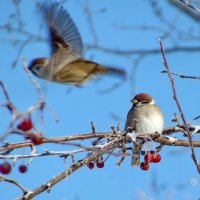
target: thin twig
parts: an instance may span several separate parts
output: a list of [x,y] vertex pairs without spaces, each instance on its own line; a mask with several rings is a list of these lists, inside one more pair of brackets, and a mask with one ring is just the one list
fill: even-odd
[[21,189],[24,194],[28,192],[28,190],[21,185],[16,181],[12,179],[10,179],[1,175],[0,176],[0,181],[5,181],[11,183],[15,185],[19,188]]
[[6,103],[5,105],[12,114],[16,114],[17,112],[17,110],[14,105],[11,101],[7,90],[5,86],[1,80],[0,81],[0,86],[2,89],[7,102]]
[[91,126],[93,134],[94,133],[96,133],[96,129],[95,128],[94,123],[95,122],[91,121]]
[[45,98],[44,93],[42,91],[40,86],[37,82],[37,81],[34,80],[36,79],[33,79],[29,70],[27,66],[27,63],[25,58],[23,58],[22,61],[23,67],[28,76],[28,77],[32,83],[35,87],[39,95],[39,101],[42,102],[46,102],[44,100]]
[[[171,72],[172,75],[179,76],[181,78],[195,79],[200,79],[200,76],[192,76],[179,74],[177,73]],[[165,70],[164,70],[160,73],[169,73]]]
[[91,8],[89,2],[90,1],[86,1],[83,6],[83,9],[87,19],[89,29],[91,33],[92,38],[93,36],[94,44],[98,45],[98,36],[96,30],[94,26],[92,13]]
[[190,4],[189,3],[188,1],[182,0],[168,0],[169,2],[170,3],[176,7],[176,8],[180,10],[185,14],[192,18],[194,20],[199,23],[200,19],[199,11],[200,11],[198,8],[196,8]]
[[185,5],[198,12],[199,13],[200,13],[200,9],[197,8],[190,4],[189,1],[182,0],[178,0],[180,1],[185,4]]
[[200,118],[200,116],[198,116],[193,119],[191,120],[194,121]]
[[169,68],[165,54],[164,47],[162,43],[162,40],[159,40],[161,51],[163,57],[164,63],[164,65],[168,73],[169,78],[170,80],[173,93],[173,97],[175,101],[177,106],[183,122],[184,126],[185,129],[190,143],[192,155],[191,155],[195,164],[199,174],[200,174],[200,166],[196,157],[194,148],[193,144],[192,137],[190,134],[190,133],[185,117],[180,104],[178,99],[175,87],[175,83],[172,75]]
[[0,159],[16,159],[14,160],[29,158],[41,157],[48,156],[60,156],[62,157],[75,154],[78,153],[88,151],[85,148],[83,149],[81,149],[69,151],[53,151],[45,150],[45,152],[43,153],[38,153],[32,154],[32,153],[28,155],[0,155]]

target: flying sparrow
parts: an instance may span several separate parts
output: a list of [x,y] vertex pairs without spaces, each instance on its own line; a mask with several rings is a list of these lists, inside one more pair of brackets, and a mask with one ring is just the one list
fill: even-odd
[[[129,110],[125,127],[125,131],[129,132],[130,129],[134,132],[130,133],[135,137],[141,133],[146,134],[150,134],[157,133],[161,134],[163,132],[164,126],[164,118],[162,113],[160,109],[155,103],[154,99],[149,95],[145,93],[140,93],[135,96],[131,101],[133,104],[132,108]],[[143,146],[143,145],[142,141],[137,139],[134,146],[133,153],[138,157],[132,159],[132,165],[139,165],[140,163],[140,153]]]
[[75,24],[66,9],[60,6],[56,3],[47,3],[40,6],[43,15],[47,25],[50,37],[51,46],[52,50],[52,57],[48,59],[49,58],[37,58],[32,61],[28,69],[35,75],[43,79],[54,82],[65,84],[69,84],[80,85],[98,74],[110,72],[124,77],[126,73],[124,70],[115,68],[107,67],[104,66],[89,60],[87,60],[81,57],[83,46],[80,34]]

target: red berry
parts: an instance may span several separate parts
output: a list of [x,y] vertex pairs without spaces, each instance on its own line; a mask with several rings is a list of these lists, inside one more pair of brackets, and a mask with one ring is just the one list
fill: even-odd
[[161,161],[161,157],[160,154],[153,154],[153,156],[152,154],[153,158],[152,162],[157,163]]
[[34,134],[31,138],[31,140],[34,145],[38,145],[43,143],[43,137],[35,135]]
[[100,162],[96,162],[96,166],[99,168],[103,168],[104,166],[104,162],[100,163],[102,162],[98,163]]
[[96,166],[99,168],[103,168],[104,166],[104,162],[103,157],[102,157],[98,158],[98,160],[96,162]]
[[141,162],[140,164],[140,168],[143,170],[147,171],[149,168],[149,164],[145,162]]
[[9,162],[6,161],[4,162],[0,165],[0,172],[3,174],[9,174],[11,171],[11,166]]
[[25,165],[21,165],[19,166],[19,170],[21,173],[25,173],[27,170],[27,166]]
[[91,162],[87,165],[89,169],[93,169],[94,168],[94,164],[95,163]]
[[144,161],[148,163],[153,162],[153,155],[151,153],[147,153],[146,155],[145,153],[144,160]]
[[25,119],[16,127],[19,129],[23,131],[27,131],[31,129],[32,129],[33,125],[31,119],[29,118]]

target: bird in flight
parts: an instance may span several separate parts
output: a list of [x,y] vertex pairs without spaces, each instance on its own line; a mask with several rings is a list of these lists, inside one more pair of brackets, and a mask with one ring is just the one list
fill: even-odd
[[126,76],[126,72],[122,69],[107,67],[92,61],[82,58],[83,43],[82,42],[81,36],[76,25],[70,16],[67,10],[60,6],[56,3],[47,3],[40,5],[40,8],[48,28],[50,39],[51,47],[52,51],[51,58],[39,58],[33,59],[29,66],[29,70],[35,75],[40,78],[53,82],[64,84],[70,84],[78,86],[86,82],[96,76],[105,73],[115,74],[120,76],[124,78]]

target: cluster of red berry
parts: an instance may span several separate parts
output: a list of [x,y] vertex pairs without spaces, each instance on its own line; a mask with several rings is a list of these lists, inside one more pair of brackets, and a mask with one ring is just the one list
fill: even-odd
[[[12,169],[11,164],[9,162],[5,161],[4,162],[0,164],[0,172],[1,174],[5,174],[5,175],[10,173]],[[27,171],[27,166],[23,164],[19,166],[19,169],[18,167],[19,172],[24,173]]]
[[[21,123],[17,125],[17,128],[23,131],[28,131],[32,129],[33,127],[33,126],[32,122],[30,118],[25,118]],[[12,167],[10,163],[6,161],[4,161],[4,162],[0,164],[0,172],[1,174],[5,174],[5,175],[10,173],[12,169]],[[23,164],[21,164],[18,169],[20,171],[18,172],[25,173],[27,170],[27,166]]]
[[140,164],[140,168],[143,170],[148,170],[149,168],[149,163],[157,163],[161,161],[161,157],[160,154],[153,152],[155,153],[147,152],[144,156],[144,162],[141,162]]
[[[33,126],[32,122],[30,118],[28,118],[24,119],[20,124],[18,124],[17,128],[21,130],[26,132],[27,131],[31,130],[33,127]],[[37,134],[33,134],[31,135],[30,135],[28,139],[30,139],[34,145],[42,144],[43,142],[43,137],[41,136],[35,135]]]
[[[96,166],[98,168],[103,168],[104,166],[104,162],[103,157],[100,157],[96,162]],[[89,164],[87,165],[89,169],[93,169],[94,167],[95,162],[94,164],[94,162],[89,162],[91,163],[87,163]]]
[[[33,128],[33,124],[30,117],[28,118],[23,119],[23,121],[17,125],[17,127],[18,129],[23,131],[25,132],[31,130]],[[10,163],[6,161],[4,161],[4,162],[0,164],[0,172],[1,174],[5,174],[5,175],[10,173],[12,169],[12,167]],[[35,145],[43,143],[43,137],[35,135],[31,135],[29,138]],[[18,172],[25,173],[27,170],[27,166],[23,164],[21,164],[18,169],[20,171]]]

